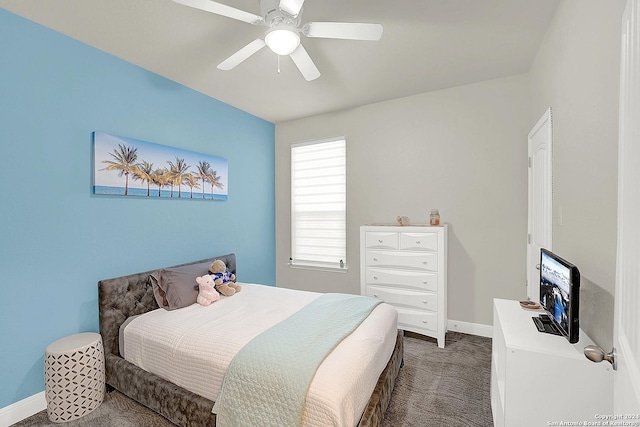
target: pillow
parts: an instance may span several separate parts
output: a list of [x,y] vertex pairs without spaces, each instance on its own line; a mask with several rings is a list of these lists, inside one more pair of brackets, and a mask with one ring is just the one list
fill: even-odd
[[168,310],[173,310],[191,305],[196,303],[198,293],[196,277],[202,276],[208,273],[208,269],[210,265],[210,260],[202,263],[193,264],[177,267],[162,269],[156,272],[151,275],[154,295],[159,306]]
[[152,284],[154,296],[158,306],[164,308],[168,307],[168,303],[166,299],[166,293],[159,287],[158,282],[160,275],[160,270],[150,273],[149,278]]

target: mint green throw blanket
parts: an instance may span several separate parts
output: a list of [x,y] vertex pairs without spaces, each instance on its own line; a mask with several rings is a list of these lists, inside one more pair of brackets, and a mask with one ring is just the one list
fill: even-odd
[[298,427],[301,423],[306,394],[317,369],[324,359],[342,340],[353,332],[379,303],[378,299],[362,296],[342,294],[323,294],[289,317],[257,336],[242,348],[232,360],[225,375],[220,393],[216,401],[212,412],[216,413],[216,427]]

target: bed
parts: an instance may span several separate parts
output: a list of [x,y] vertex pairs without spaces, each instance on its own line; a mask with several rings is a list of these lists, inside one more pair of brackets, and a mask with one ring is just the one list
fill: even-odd
[[[154,270],[106,280],[101,280],[98,284],[99,298],[99,323],[105,351],[105,360],[106,382],[109,388],[117,390],[163,416],[175,424],[182,426],[215,426],[216,415],[212,413],[213,400],[198,394],[137,366],[124,358],[121,353],[120,331],[123,324],[128,323],[132,317],[148,313],[146,317],[163,314],[164,310],[156,311],[159,307],[157,296],[154,292],[155,273],[159,270]],[[391,355],[381,373],[377,379],[370,379],[375,385],[356,424],[361,427],[376,426],[380,425],[389,402],[395,381],[403,360],[403,347],[402,332],[394,329],[394,334]],[[192,266],[210,262],[216,259],[222,259],[232,273],[237,275],[235,254],[229,254],[173,267]],[[268,287],[260,285],[245,285],[246,296],[250,295],[254,290]],[[182,311],[196,311],[197,307]],[[234,302],[243,301],[238,297]]]

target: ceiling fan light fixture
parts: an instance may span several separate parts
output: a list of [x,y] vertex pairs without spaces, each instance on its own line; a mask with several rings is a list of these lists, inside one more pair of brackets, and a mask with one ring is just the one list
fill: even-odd
[[272,51],[277,54],[283,56],[291,54],[300,44],[300,36],[296,30],[288,26],[276,26],[269,29],[265,37],[265,42]]

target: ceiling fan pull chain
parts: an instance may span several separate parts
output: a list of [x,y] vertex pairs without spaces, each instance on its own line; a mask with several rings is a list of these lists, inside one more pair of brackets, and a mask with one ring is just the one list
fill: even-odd
[[277,57],[277,71],[279,75],[280,73],[280,55],[276,55]]

